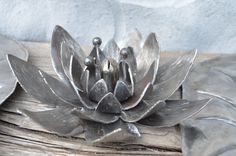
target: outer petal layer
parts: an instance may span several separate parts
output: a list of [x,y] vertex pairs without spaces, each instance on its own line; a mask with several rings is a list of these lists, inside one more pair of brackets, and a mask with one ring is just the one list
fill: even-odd
[[46,129],[50,131],[56,132],[58,134],[64,136],[74,136],[79,134],[83,132],[84,130],[83,126],[83,122],[79,119],[79,117],[73,114],[72,115],[73,109],[73,108],[58,107],[57,109],[39,112],[32,112],[25,110],[22,111],[23,113],[42,126]]
[[114,142],[114,141],[118,142],[127,141],[135,138],[140,136],[140,134],[136,126],[132,124],[128,123],[125,123],[120,120],[116,122],[111,124],[103,124],[92,122],[88,122],[86,128],[85,134],[86,140],[90,141],[94,143],[99,142]]
[[205,99],[205,100],[192,101],[182,100],[176,100],[166,101],[166,106],[159,110],[154,114],[149,117],[144,119],[140,121],[141,124],[150,126],[163,127],[169,127],[174,126],[184,120],[192,116],[197,113],[202,109],[208,104],[210,100],[209,99]]
[[153,86],[153,90],[151,93],[144,97],[144,99],[150,99],[158,101],[159,100],[167,100],[182,84],[186,78],[192,66],[197,53],[196,51],[188,53],[187,53],[176,60],[175,62],[166,64],[160,67],[157,73],[157,77],[156,78],[155,83]]
[[79,97],[73,93],[73,88],[68,88],[67,86],[56,79],[48,75],[36,67],[14,56],[10,55],[8,55],[8,60],[14,74],[25,91],[38,100],[44,103],[56,105],[64,105],[68,102],[65,101],[69,99],[71,100],[75,100]]

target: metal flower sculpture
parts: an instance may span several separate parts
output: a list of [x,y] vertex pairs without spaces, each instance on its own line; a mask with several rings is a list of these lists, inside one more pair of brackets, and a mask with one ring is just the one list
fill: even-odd
[[158,68],[160,55],[159,46],[154,33],[151,32],[141,48],[141,35],[136,31],[129,34],[121,44],[124,48],[120,50],[118,46],[114,40],[110,40],[101,51],[101,39],[97,37],[93,39],[93,43],[94,47],[89,55],[84,52],[78,43],[60,26],[56,26],[52,35],[51,48],[51,57],[54,68],[60,79],[53,78],[36,67],[22,60],[10,55],[8,56],[8,60],[14,73],[24,90],[35,98],[42,102],[56,106],[51,110],[38,112],[22,111],[29,117],[48,130],[53,131],[60,135],[67,136],[73,136],[78,135],[84,132],[86,140],[94,142],[118,142],[128,140],[140,136],[136,123],[143,124],[148,126],[165,127],[173,126],[201,110],[209,101],[209,99],[196,101],[178,100],[167,100],[181,85],[186,78],[196,56],[196,51],[187,53],[175,60],[163,65]]

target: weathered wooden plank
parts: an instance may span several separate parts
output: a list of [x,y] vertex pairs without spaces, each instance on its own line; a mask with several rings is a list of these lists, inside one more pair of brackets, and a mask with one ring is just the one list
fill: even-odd
[[[42,127],[38,125],[28,118],[22,115],[19,110],[24,109],[35,111],[40,111],[52,108],[47,104],[43,104],[32,98],[22,90],[20,86],[18,86],[15,93],[4,103],[0,109],[0,147],[1,155],[41,155],[57,155],[61,156],[70,155],[125,155],[167,155],[171,156],[176,155],[181,155],[180,142],[180,133],[178,127],[166,128],[161,129],[138,126],[142,135],[142,138],[136,140],[136,141],[124,144],[120,144],[92,145],[85,142],[83,135],[71,138],[61,137],[46,130]],[[37,66],[46,72],[54,76],[57,76],[53,70],[50,60],[50,48],[48,43],[30,43],[24,42],[24,44],[30,53],[29,62]],[[163,52],[161,55],[161,63],[172,57],[176,57],[181,53],[173,53]],[[216,56],[210,55],[199,55],[197,61],[211,58]],[[87,46],[86,49],[90,49]]]

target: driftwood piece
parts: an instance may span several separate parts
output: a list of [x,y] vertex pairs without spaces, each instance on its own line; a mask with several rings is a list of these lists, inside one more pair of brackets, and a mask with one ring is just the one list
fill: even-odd
[[[135,141],[127,143],[117,144],[92,145],[85,142],[83,135],[69,138],[59,136],[48,131],[41,127],[25,116],[21,115],[20,110],[25,109],[35,111],[41,111],[50,109],[49,105],[40,102],[34,99],[24,92],[19,85],[18,86],[15,92],[0,108],[0,156],[11,155],[25,155],[23,156],[31,155],[39,156],[46,155],[57,155],[61,156],[74,155],[144,155],[162,155],[171,156],[182,155],[180,146],[181,142],[180,132],[178,126],[170,128],[161,128],[161,129],[139,126],[138,127],[143,137]],[[50,47],[48,43],[30,43],[24,42],[25,47],[29,50],[30,55],[29,62],[37,66],[51,75],[56,76],[50,61]],[[174,53],[162,52],[161,57],[161,61],[162,63],[172,57],[176,57],[181,53]],[[198,61],[207,59],[217,56],[215,55],[200,54],[197,59]]]

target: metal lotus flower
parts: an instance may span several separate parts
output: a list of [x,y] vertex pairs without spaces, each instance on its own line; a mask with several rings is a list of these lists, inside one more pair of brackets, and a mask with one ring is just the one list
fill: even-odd
[[14,73],[22,87],[32,96],[42,102],[54,105],[56,109],[38,112],[23,111],[25,114],[47,129],[63,136],[74,136],[84,132],[86,140],[94,142],[114,142],[122,141],[140,136],[138,129],[134,123],[138,123],[150,126],[163,127],[170,127],[191,116],[201,110],[210,100],[189,101],[185,100],[168,100],[169,97],[180,87],[187,75],[191,67],[196,56],[196,51],[187,53],[175,60],[163,65],[158,68],[160,55],[159,46],[154,33],[151,32],[141,48],[141,35],[136,31],[130,33],[122,43],[124,48],[121,51],[114,40],[109,41],[101,51],[100,46],[102,42],[100,38],[94,38],[93,43],[94,47],[89,55],[84,52],[78,43],[60,26],[56,26],[52,35],[51,48],[51,54],[52,62],[56,72],[60,78],[59,80],[50,76],[36,67],[22,60],[10,55],[8,57],[9,62]]

